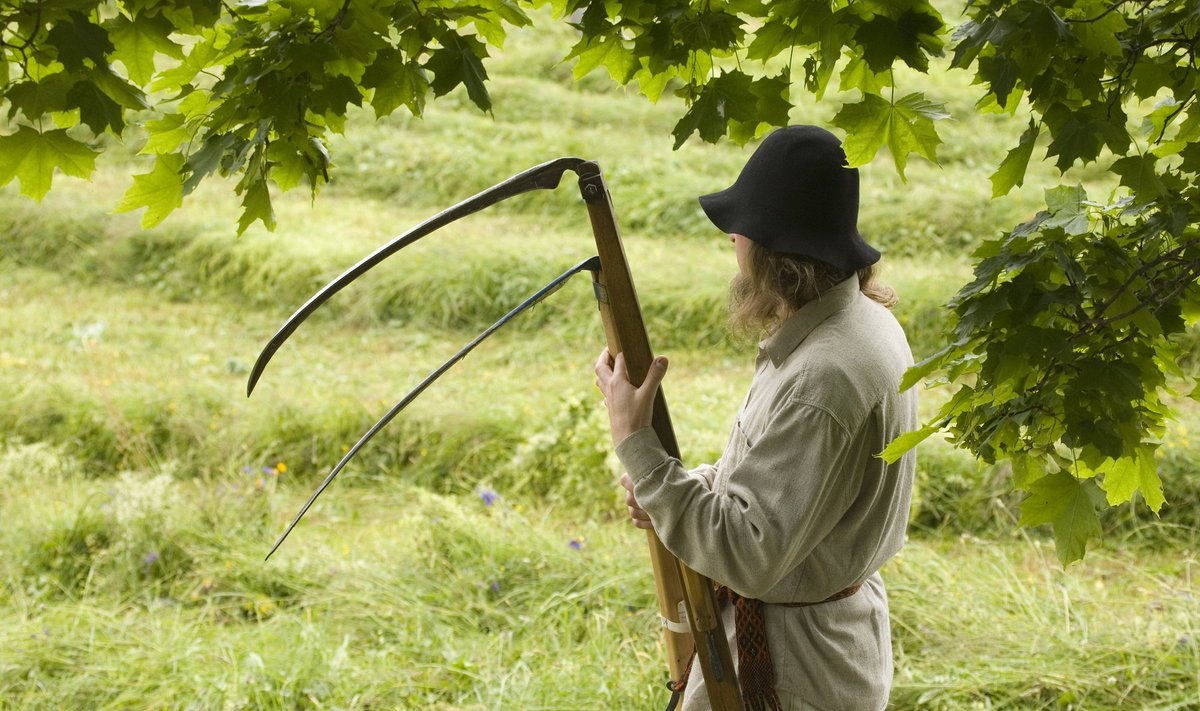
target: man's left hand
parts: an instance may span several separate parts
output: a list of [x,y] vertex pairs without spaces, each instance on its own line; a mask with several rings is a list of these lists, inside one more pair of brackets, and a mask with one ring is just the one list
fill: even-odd
[[625,472],[620,480],[622,486],[626,491],[626,502],[632,523],[637,527],[643,529],[653,529],[653,524],[649,515],[638,503],[634,491],[634,485],[629,474]]

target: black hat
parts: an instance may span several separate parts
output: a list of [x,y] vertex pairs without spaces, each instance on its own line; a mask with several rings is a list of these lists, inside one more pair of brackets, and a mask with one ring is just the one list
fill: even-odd
[[755,151],[732,186],[723,191],[702,196],[698,200],[710,220],[723,232],[741,234],[773,252],[802,255],[818,259],[845,271],[852,271],[876,263],[881,254],[865,242],[856,227],[859,195],[858,170],[847,167],[845,154],[838,139],[828,131],[818,127],[801,125],[779,129],[767,136]]

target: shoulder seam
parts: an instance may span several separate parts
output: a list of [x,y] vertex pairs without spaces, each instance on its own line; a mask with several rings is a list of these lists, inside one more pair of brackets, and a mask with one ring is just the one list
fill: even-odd
[[792,401],[794,404],[812,408],[825,414],[842,429],[845,435],[850,436],[853,432],[840,417],[828,407],[793,395]]

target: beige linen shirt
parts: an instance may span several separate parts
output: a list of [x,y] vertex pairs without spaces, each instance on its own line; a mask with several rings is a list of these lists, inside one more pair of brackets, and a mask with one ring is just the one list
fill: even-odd
[[[764,613],[780,698],[785,709],[852,710],[882,709],[886,704],[892,678],[892,657],[886,593],[877,571],[904,543],[915,462],[911,452],[890,466],[876,455],[895,437],[918,426],[914,391],[898,392],[898,383],[913,360],[904,333],[890,311],[862,294],[853,276],[800,309],[760,346],[755,375],[719,462],[689,471],[665,452],[653,430],[644,427],[618,444],[616,453],[634,481],[635,495],[666,547],[688,566],[746,596],[770,603],[817,602],[855,584],[864,583],[859,593],[841,600],[799,609],[765,604]],[[695,665],[684,697],[684,710],[708,709],[699,665]],[[732,653],[736,654],[732,605],[722,610]]]

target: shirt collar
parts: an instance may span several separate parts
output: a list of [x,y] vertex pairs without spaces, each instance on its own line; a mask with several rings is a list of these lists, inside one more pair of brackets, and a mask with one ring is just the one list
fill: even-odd
[[784,322],[775,332],[760,342],[760,350],[768,356],[777,368],[818,325],[833,314],[850,305],[859,292],[858,275],[852,275],[825,292],[816,299],[804,305]]

